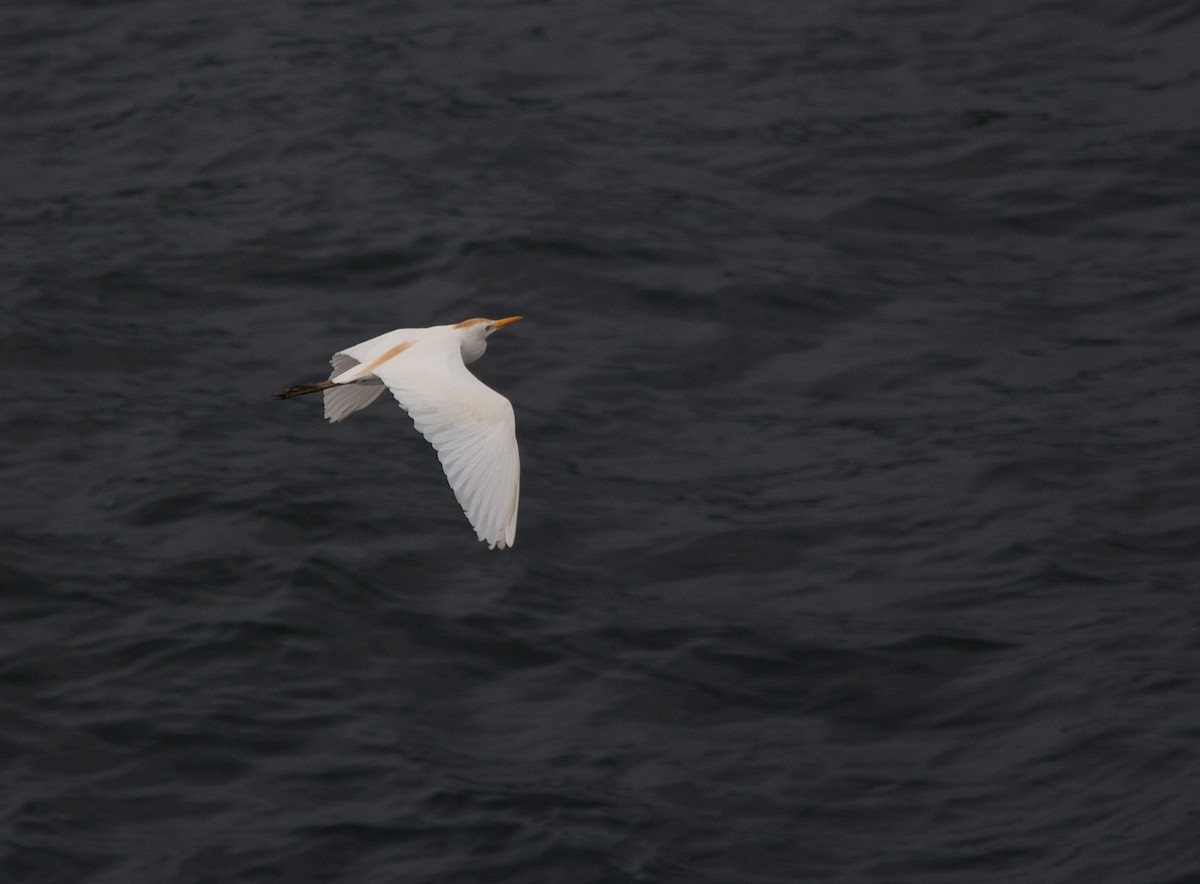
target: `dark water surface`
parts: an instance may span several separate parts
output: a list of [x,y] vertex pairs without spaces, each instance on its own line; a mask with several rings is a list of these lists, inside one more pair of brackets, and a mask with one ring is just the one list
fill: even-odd
[[[1200,6],[1194,2],[743,2],[143,3],[5,2],[0,13],[0,249],[4,524],[0,533],[0,882],[1200,882],[1200,297]],[[271,401],[277,389],[322,377],[329,353],[392,328],[517,313],[529,318],[496,337],[477,373],[514,401],[525,469],[516,548],[493,554],[475,541],[428,448],[390,399],[332,428],[315,400]]]

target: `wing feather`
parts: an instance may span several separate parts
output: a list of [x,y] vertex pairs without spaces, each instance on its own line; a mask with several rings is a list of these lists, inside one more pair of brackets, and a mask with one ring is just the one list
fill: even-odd
[[[376,378],[371,376],[357,382],[330,387],[324,391],[324,416],[331,423],[342,421],[351,414],[368,406],[384,391],[384,385]],[[343,352],[338,352],[331,359],[332,371],[330,377],[338,375],[359,364],[359,360]]]
[[478,537],[491,547],[503,549],[514,544],[519,498],[520,468],[513,409],[507,399],[478,380],[463,364],[458,341],[422,341],[374,368],[375,375],[385,383],[419,430],[435,449],[451,487]]

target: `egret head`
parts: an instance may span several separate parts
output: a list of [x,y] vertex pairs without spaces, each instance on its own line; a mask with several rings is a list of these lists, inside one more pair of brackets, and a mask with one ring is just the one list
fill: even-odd
[[486,348],[486,339],[497,330],[522,319],[522,316],[511,316],[506,318],[495,320],[483,318],[473,318],[457,323],[454,328],[463,330],[464,334],[462,341],[462,354],[465,362],[469,364],[482,356]]
[[463,329],[485,338],[497,330],[513,323],[522,320],[523,316],[511,316],[506,318],[495,320],[484,318],[471,318],[455,324],[455,328]]

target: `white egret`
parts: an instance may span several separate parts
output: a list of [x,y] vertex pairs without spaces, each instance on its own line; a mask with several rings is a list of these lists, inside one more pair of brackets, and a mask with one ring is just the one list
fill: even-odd
[[334,424],[371,404],[387,386],[425,438],[434,446],[454,494],[478,536],[492,548],[506,549],[514,543],[518,511],[520,467],[513,409],[509,400],[478,380],[465,366],[483,356],[491,333],[523,318],[515,315],[502,319],[471,318],[453,325],[397,329],[333,354],[330,379],[319,383],[295,386],[276,395],[280,399],[316,392],[324,392],[324,417]]

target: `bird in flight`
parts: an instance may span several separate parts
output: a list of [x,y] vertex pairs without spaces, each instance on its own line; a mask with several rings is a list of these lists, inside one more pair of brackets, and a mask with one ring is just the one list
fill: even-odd
[[490,334],[523,318],[515,315],[502,319],[471,318],[452,325],[396,329],[334,354],[331,359],[333,369],[328,381],[291,387],[275,396],[280,399],[323,391],[325,418],[333,424],[370,405],[387,387],[436,451],[450,485],[479,539],[500,550],[513,546],[517,520],[520,468],[513,409],[509,400],[478,380],[465,366],[483,356]]

